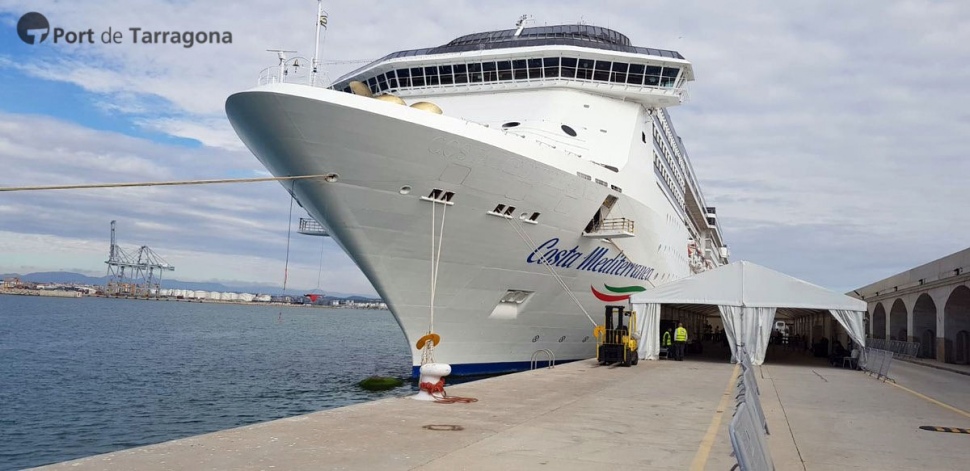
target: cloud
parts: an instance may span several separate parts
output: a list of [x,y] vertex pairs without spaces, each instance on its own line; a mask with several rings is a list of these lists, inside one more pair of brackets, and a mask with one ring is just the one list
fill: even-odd
[[[791,3],[743,0],[735,2],[610,2],[593,9],[588,2],[534,2],[528,7],[536,25],[584,22],[621,30],[637,45],[677,50],[694,63],[697,78],[687,103],[670,111],[684,141],[708,203],[718,207],[719,223],[735,258],[749,259],[845,291],[959,249],[965,242],[949,235],[967,233],[970,223],[958,217],[965,204],[961,179],[970,169],[966,156],[970,70],[970,6],[958,2],[894,1]],[[191,47],[133,44],[36,49],[0,53],[0,67],[41,79],[76,85],[94,97],[98,112],[123,115],[138,128],[200,142],[199,149],[164,145],[42,120],[18,127],[19,116],[0,119],[0,157],[30,155],[31,165],[18,156],[16,183],[53,183],[89,179],[153,179],[262,172],[227,127],[222,107],[228,94],[254,86],[260,70],[273,65],[276,58],[265,49],[280,47],[311,55],[315,1],[274,3],[240,0],[230,9],[217,2],[188,2],[107,0],[98,3],[13,0],[0,5],[6,25],[28,9],[45,12],[54,24],[72,28],[118,29],[232,31],[233,44]],[[74,211],[95,211],[103,221],[85,230],[93,238],[112,212],[139,220],[146,238],[166,232],[144,214],[146,207],[183,238],[193,231],[228,235],[228,244],[169,237],[183,251],[193,244],[224,253],[271,255],[256,241],[269,235],[279,246],[279,215],[288,200],[278,187],[267,185],[256,191],[235,188],[121,191],[73,196],[69,209],[54,195],[17,196],[17,204],[0,201],[0,219],[31,213],[36,221],[22,224],[42,234],[63,234],[60,217],[81,225]],[[396,2],[328,3],[330,21],[322,50],[327,74],[332,78],[393,51],[439,45],[466,33],[509,28],[523,12],[520,2],[431,1],[405,8]],[[35,149],[16,136],[24,134],[59,145]],[[273,222],[257,222],[262,211],[275,212]],[[136,209],[129,204],[134,198],[146,202]]]

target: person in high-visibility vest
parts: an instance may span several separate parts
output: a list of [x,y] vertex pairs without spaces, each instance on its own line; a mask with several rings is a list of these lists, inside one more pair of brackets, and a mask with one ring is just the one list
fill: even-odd
[[678,323],[678,326],[675,331],[674,335],[675,355],[675,359],[678,361],[682,361],[684,356],[684,352],[686,344],[688,337],[687,330],[684,328],[682,323]]
[[672,358],[673,351],[672,346],[672,329],[668,328],[664,333],[662,339],[661,346],[666,349],[667,354],[666,357],[668,359]]

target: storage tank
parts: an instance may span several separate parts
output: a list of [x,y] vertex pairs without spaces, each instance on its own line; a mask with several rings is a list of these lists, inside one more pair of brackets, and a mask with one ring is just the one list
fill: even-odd
[[193,297],[197,299],[205,299],[207,298],[209,293],[207,291],[197,290],[196,290]]
[[255,297],[255,301],[260,302],[270,302],[271,300],[271,296],[267,294],[260,294]]
[[255,297],[255,295],[248,293],[240,293],[239,296],[239,300],[245,302],[250,302],[254,301]]

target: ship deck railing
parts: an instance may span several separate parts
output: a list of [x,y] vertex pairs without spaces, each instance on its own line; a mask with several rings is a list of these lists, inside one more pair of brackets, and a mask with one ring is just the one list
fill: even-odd
[[592,230],[583,234],[584,237],[607,238],[614,238],[635,237],[635,224],[633,220],[625,218],[614,218],[612,219],[606,219],[594,226]]

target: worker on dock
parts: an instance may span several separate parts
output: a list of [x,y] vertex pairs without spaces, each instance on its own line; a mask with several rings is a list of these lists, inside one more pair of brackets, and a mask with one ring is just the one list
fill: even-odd
[[666,351],[666,358],[670,359],[674,353],[672,345],[672,328],[667,328],[663,335],[661,345]]
[[684,356],[685,347],[688,339],[687,330],[683,327],[683,323],[679,322],[674,334],[675,356],[676,361],[682,361]]

